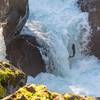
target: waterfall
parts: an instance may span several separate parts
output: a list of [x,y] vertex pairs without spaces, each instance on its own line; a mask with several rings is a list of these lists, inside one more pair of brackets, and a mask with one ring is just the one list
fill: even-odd
[[3,33],[3,29],[1,25],[0,30],[0,61],[7,61],[6,58],[6,48],[4,38]]
[[[77,0],[29,0],[30,14],[29,18],[24,28],[22,33],[30,35],[35,37],[41,48],[38,49],[40,50],[43,60],[45,61],[47,73],[41,73],[34,78],[30,77],[28,79],[28,83],[30,83],[45,84],[50,90],[60,92],[65,92],[78,94],[87,95],[93,95],[100,96],[100,69],[99,67],[100,63],[96,57],[92,56],[85,55],[84,51],[88,51],[87,46],[87,45],[89,41],[90,31],[90,27],[88,21],[88,13],[86,12],[81,12],[77,4]],[[74,45],[75,53],[74,57],[70,57],[73,55],[73,43]],[[99,92],[94,92],[94,91],[98,91]]]
[[[70,71],[70,67],[69,56],[73,55],[72,54],[72,45],[75,44],[78,53],[75,55],[80,54],[80,48],[76,45],[82,42],[83,42],[81,37],[81,40],[80,37],[82,34],[83,36],[82,31],[78,28],[85,28],[86,32],[89,33],[87,28],[89,27],[87,22],[88,14],[86,13],[81,13],[77,6],[76,0],[52,0],[54,1],[46,0],[38,0],[40,1],[33,0],[35,1],[30,0],[29,2],[30,10],[30,16],[28,21],[26,25],[31,30],[30,35],[34,35],[41,46],[43,48],[39,48],[41,52],[43,58],[46,64],[46,67],[47,71],[56,75],[66,76],[69,71]],[[86,34],[85,34],[84,35],[88,35]],[[79,34],[81,33],[81,35]]]

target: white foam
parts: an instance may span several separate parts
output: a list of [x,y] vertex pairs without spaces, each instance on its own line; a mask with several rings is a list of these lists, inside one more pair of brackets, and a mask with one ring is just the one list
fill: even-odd
[[[26,25],[30,30],[30,32],[26,32],[26,34],[32,35],[35,36],[38,42],[43,48],[40,48],[41,53],[44,60],[45,60],[46,66],[47,71],[57,75],[66,76],[70,69],[70,65],[69,58],[72,48],[71,49],[73,42],[76,46],[77,51],[76,56],[78,54],[79,56],[81,50],[80,47],[81,46],[80,43],[82,44],[83,40],[82,38],[80,39],[83,35],[82,31],[83,27],[86,31],[85,33],[84,31],[84,36],[85,36],[88,29],[88,14],[86,13],[81,13],[77,6],[76,0],[52,0],[54,1],[46,0],[38,0],[40,1],[34,0],[29,0],[30,10],[30,16],[28,21]],[[44,55],[46,54],[47,56]],[[82,34],[80,34],[81,32]]]
[[88,58],[83,58],[79,59],[73,63],[74,68],[70,71],[70,75],[72,76],[68,77],[66,75],[66,78],[61,77],[53,75],[54,74],[46,73],[40,73],[36,78],[28,77],[28,79],[27,83],[43,84],[47,86],[49,90],[54,91],[61,93],[72,93],[84,95],[99,96],[100,96],[100,61],[99,61],[94,57],[88,57],[90,58],[86,57]]
[[[64,92],[73,92],[71,93],[90,95],[100,96],[100,81],[99,83],[100,77],[100,71],[99,67],[100,63],[95,57],[90,57],[82,56],[85,54],[81,52],[87,50],[87,44],[89,41],[89,37],[90,27],[88,23],[88,13],[84,12],[81,12],[79,8],[77,6],[77,0],[29,0],[30,10],[30,16],[25,28],[24,27],[23,33],[25,34],[31,35],[35,37],[42,48],[39,48],[43,58],[46,64],[46,68],[48,73],[43,73],[39,74],[36,78],[32,79],[33,78],[29,78],[28,83],[32,82],[33,83],[43,84],[47,85],[49,89],[53,91]],[[72,55],[72,45],[74,42],[76,49],[76,54],[74,58],[69,58],[70,55]]]
[[6,59],[6,48],[4,38],[3,33],[3,29],[4,28],[0,27],[0,61],[5,61]]

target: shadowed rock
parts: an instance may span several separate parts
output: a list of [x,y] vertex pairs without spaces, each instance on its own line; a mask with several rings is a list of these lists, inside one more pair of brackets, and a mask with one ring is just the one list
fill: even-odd
[[42,57],[40,51],[38,49],[39,46],[36,41],[34,37],[26,35],[21,35],[23,36],[19,36],[17,37],[13,40],[12,41],[7,47],[7,51],[8,57],[7,55],[8,60],[9,60],[15,65],[20,67],[20,69],[22,69],[26,74],[30,75],[35,76],[39,73],[41,72],[45,72],[45,65],[42,59]]
[[29,14],[27,13],[29,13],[28,9],[29,11],[28,6],[28,0],[0,0],[0,27],[3,27],[3,34],[5,39],[6,45],[16,36],[14,35],[18,35],[21,30],[26,22],[27,19]]
[[40,53],[38,49],[38,45],[35,39],[35,38],[28,36],[19,36],[20,32],[25,24],[29,14],[28,1],[29,0],[0,0],[0,27],[4,28],[3,29],[3,33],[5,42],[5,44],[7,48],[6,53],[7,51],[7,59],[13,63],[15,65],[20,67],[26,74],[34,76],[41,72],[45,71],[45,66]]
[[100,59],[100,0],[79,0],[78,3],[81,8],[82,11],[84,12],[88,12],[89,14],[89,23],[91,27],[91,42],[90,40],[88,47],[89,45],[90,55],[94,55]]

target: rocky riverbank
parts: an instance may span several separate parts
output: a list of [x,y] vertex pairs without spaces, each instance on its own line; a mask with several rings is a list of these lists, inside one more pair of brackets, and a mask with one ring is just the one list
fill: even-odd
[[94,100],[94,98],[90,97],[82,96],[71,94],[61,94],[53,92],[50,92],[47,88],[47,87],[43,85],[38,85],[30,84],[24,85],[26,84],[27,76],[24,74],[26,73],[24,73],[15,67],[13,65],[6,62],[0,62],[0,99],[5,100]]
[[37,85],[31,84],[32,85],[27,85],[22,88],[21,88],[17,91],[11,95],[3,99],[4,100],[94,100],[94,98],[90,97],[76,95],[70,94],[61,94],[53,92],[50,92],[45,86],[41,85]]

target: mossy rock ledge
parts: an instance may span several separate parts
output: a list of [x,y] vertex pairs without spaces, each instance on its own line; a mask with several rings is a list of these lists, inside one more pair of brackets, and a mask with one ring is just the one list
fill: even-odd
[[0,99],[1,99],[6,96],[14,92],[24,85],[25,85],[27,77],[23,72],[13,66],[13,65],[6,62],[0,62]]
[[70,94],[61,94],[53,92],[50,92],[46,87],[42,85],[37,85],[32,84],[28,85],[25,85],[25,86],[21,88],[17,91],[11,95],[7,97],[6,97],[2,100],[96,100],[96,99],[91,97],[81,96]]

